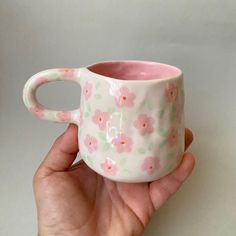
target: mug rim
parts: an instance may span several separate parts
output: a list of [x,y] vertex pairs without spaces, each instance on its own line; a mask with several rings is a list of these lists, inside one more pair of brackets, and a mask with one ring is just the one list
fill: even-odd
[[[112,80],[117,81],[128,83],[156,83],[165,82],[171,80],[178,79],[183,77],[183,73],[181,69],[175,66],[169,64],[156,62],[152,61],[138,60],[108,60],[106,61],[100,61],[81,68],[82,69],[86,72],[97,77],[98,76],[108,80]],[[144,79],[134,80],[127,80],[111,77],[104,75],[91,71],[90,67],[96,66],[101,64],[105,64],[108,63],[133,63],[152,64],[159,65],[163,66],[168,67],[177,71],[177,75],[173,76],[167,76],[162,78],[145,80]]]

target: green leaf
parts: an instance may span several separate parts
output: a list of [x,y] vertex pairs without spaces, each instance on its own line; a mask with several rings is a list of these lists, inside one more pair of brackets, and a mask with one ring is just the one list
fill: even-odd
[[113,113],[117,110],[113,107],[108,109],[108,113]]
[[122,113],[122,117],[121,115],[123,121],[127,121],[127,117],[125,113]]
[[158,132],[160,136],[165,137],[167,134],[167,130],[166,132],[163,128],[159,127],[157,131]]
[[176,118],[177,109],[175,105],[173,105],[171,113],[171,122],[173,122]]
[[124,167],[127,161],[127,160],[128,159],[124,158],[120,160],[119,165],[123,167]]
[[102,148],[103,151],[105,152],[109,150],[110,148],[110,143],[105,143]]
[[82,155],[81,158],[89,165],[94,166],[93,162],[89,155],[85,154],[86,155]]
[[147,100],[146,103],[148,109],[151,110],[152,110],[154,106],[153,105],[150,100]]
[[102,132],[99,132],[98,134],[99,138],[103,140],[104,141],[106,141],[106,134]]
[[151,142],[148,148],[149,151],[152,151],[154,147],[154,144],[152,143]]
[[86,118],[90,116],[90,112],[86,111],[84,114],[84,115]]
[[91,108],[90,104],[87,104],[87,109],[90,113],[91,112]]
[[163,109],[159,111],[158,112],[158,117],[161,119],[163,117],[164,113],[164,109]]
[[163,140],[159,145],[160,148],[162,148],[166,145],[167,141],[165,140]]
[[176,108],[177,107],[173,105],[172,112],[173,113],[175,114],[177,110]]
[[94,98],[95,97],[97,99],[101,99],[103,97],[99,94],[95,94]]
[[97,82],[95,86],[95,87],[97,90],[100,86],[101,85],[100,82]]
[[138,151],[138,153],[143,154],[146,152],[144,148],[140,148],[136,151]]

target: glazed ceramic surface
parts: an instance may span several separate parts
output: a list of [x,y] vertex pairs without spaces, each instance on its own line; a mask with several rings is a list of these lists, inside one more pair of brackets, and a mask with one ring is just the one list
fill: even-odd
[[[31,113],[42,119],[57,122],[67,122],[79,125],[79,137],[80,155],[89,167],[98,173],[112,180],[127,182],[145,182],[155,180],[167,174],[175,168],[181,160],[184,149],[184,128],[183,111],[184,103],[183,80],[182,72],[178,68],[168,65],[159,63],[139,61],[113,61],[98,63],[90,66],[76,69],[52,69],[40,72],[29,79],[25,85],[23,93],[23,99],[26,106]],[[35,92],[37,88],[43,84],[58,80],[71,80],[77,82],[81,87],[81,95],[80,108],[72,111],[57,111],[47,109],[36,100]]]

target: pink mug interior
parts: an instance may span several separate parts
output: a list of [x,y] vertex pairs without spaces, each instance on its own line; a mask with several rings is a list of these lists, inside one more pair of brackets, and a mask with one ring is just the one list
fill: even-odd
[[92,65],[87,68],[92,72],[97,74],[115,79],[124,80],[148,80],[167,79],[180,76],[182,74],[181,70],[173,66],[165,64],[152,62],[140,61],[113,61],[109,62],[103,62]]

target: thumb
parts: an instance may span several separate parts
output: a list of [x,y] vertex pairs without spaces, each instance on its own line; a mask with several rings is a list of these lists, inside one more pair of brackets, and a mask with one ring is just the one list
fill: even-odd
[[66,171],[72,164],[76,158],[78,151],[78,127],[74,124],[70,124],[67,129],[62,135],[57,138],[50,150],[43,161],[39,167],[38,171],[37,171],[40,176],[45,176],[49,175],[54,172]]

